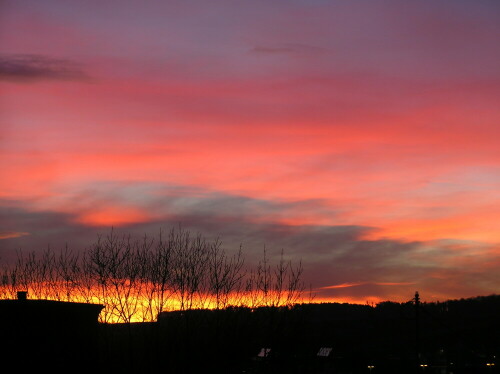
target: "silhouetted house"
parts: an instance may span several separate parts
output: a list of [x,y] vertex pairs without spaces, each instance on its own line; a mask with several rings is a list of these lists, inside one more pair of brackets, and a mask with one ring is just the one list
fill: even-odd
[[3,362],[5,367],[11,364],[16,365],[16,372],[42,371],[47,370],[51,372],[97,372],[93,369],[98,365],[98,316],[103,307],[102,305],[42,300],[30,300],[26,298],[26,293],[20,292],[17,300],[0,300],[0,354],[5,358]]

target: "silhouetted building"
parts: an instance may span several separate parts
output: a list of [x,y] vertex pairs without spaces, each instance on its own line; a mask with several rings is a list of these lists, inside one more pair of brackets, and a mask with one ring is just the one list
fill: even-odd
[[98,363],[98,316],[103,307],[102,305],[44,300],[29,300],[25,292],[18,292],[18,300],[0,300],[0,353],[4,358],[4,365],[12,364],[16,366],[16,372],[44,371],[55,372],[91,372]]

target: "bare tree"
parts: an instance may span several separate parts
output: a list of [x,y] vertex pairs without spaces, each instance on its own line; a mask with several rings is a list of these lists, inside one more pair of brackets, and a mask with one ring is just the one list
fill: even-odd
[[140,256],[140,250],[146,251],[150,248],[151,242],[145,237],[143,244],[143,249],[137,242],[133,242],[130,236],[117,237],[113,230],[105,238],[99,237],[97,242],[93,245],[89,251],[90,269],[91,273],[97,280],[98,288],[97,298],[108,308],[107,313],[111,313],[111,317],[123,322],[131,322],[138,310],[140,304],[137,295],[141,293],[141,278],[144,278],[143,271],[145,263]]
[[291,305],[299,300],[304,290],[302,280],[302,264],[293,265],[291,261],[286,261],[282,250],[277,264],[272,265],[265,247],[261,259],[253,269],[244,266],[245,262],[241,247],[235,252],[227,252],[219,238],[210,240],[200,234],[192,235],[190,231],[179,228],[170,230],[165,238],[160,230],[159,238],[145,236],[136,241],[129,235],[119,236],[113,229],[105,236],[98,235],[96,242],[81,254],[71,251],[67,246],[57,254],[49,248],[39,254],[34,251],[26,254],[19,250],[15,263],[0,268],[0,298],[12,298],[18,290],[25,290],[34,298],[93,303],[99,303],[106,306],[100,316],[100,322],[154,321],[162,311],[170,309],[188,310],[195,308],[208,308],[222,309],[232,305],[254,307],[262,305],[271,306]]
[[227,307],[230,301],[230,297],[241,292],[242,280],[244,277],[243,267],[244,263],[241,246],[237,253],[230,257],[226,253],[219,238],[217,238],[210,246],[208,257],[208,279],[209,283],[208,292],[214,300],[213,303],[216,309]]
[[75,295],[80,295],[79,291],[79,281],[80,283],[82,269],[81,268],[79,255],[74,253],[66,246],[64,250],[60,252],[60,253],[56,260],[57,282],[60,285],[61,289],[60,295],[62,300],[71,301],[75,299]]
[[209,248],[207,241],[199,234],[192,238],[189,231],[180,229],[175,234],[173,238],[174,241],[173,246],[174,262],[173,267],[173,283],[180,310],[191,309],[195,306],[195,302],[199,301],[197,306],[201,306],[204,295],[204,277],[206,276]]

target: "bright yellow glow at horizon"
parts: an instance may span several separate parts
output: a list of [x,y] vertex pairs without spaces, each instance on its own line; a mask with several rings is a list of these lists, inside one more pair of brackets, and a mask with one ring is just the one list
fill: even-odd
[[[122,291],[105,293],[98,287],[89,288],[85,294],[75,292],[70,295],[57,294],[42,288],[28,288],[28,299],[47,300],[105,305],[99,316],[99,322],[106,323],[143,322],[151,322],[156,321],[159,313],[163,312],[202,309],[223,309],[227,307],[245,307],[254,308],[262,306],[283,306],[306,302],[302,294],[290,295],[286,292],[277,293],[273,292],[264,292],[255,290],[243,292],[234,292],[229,295],[225,295],[217,302],[215,295],[206,293],[181,294],[177,292],[167,291],[164,298],[148,296],[145,290],[129,290],[127,295]],[[16,299],[16,292],[0,288],[0,299]]]

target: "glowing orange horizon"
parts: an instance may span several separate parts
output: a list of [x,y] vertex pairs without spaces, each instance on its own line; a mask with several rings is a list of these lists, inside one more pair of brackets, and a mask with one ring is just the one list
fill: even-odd
[[[73,292],[69,295],[62,294],[58,295],[46,289],[38,287],[26,289],[29,298],[41,300],[49,300],[84,303],[100,304],[105,305],[99,316],[100,322],[109,323],[138,322],[149,322],[156,321],[159,313],[164,312],[197,309],[223,309],[229,307],[242,307],[255,308],[267,306],[281,307],[306,302],[314,301],[306,297],[304,293],[294,294],[293,299],[288,299],[288,291],[278,293],[273,291],[263,292],[258,290],[233,292],[229,295],[224,295],[218,302],[215,294],[204,294],[184,295],[184,301],[176,292],[167,291],[168,296],[160,305],[158,300],[146,296],[144,290],[140,291],[134,290],[125,298],[122,293],[116,294],[110,293],[102,294],[98,286],[93,287],[86,295]],[[16,292],[0,288],[0,299],[16,299]]]

